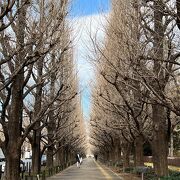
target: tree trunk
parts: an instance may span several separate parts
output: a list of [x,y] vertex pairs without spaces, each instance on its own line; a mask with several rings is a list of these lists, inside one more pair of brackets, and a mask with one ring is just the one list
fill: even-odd
[[[5,143],[6,144],[4,149],[6,161],[6,172],[5,179],[10,180],[19,180],[20,178],[20,168],[21,146],[22,145],[21,138],[22,127],[23,105],[23,91],[24,85],[23,87],[24,81],[24,69],[22,66],[22,68],[13,79],[12,88],[12,93],[10,111],[8,125],[8,138]],[[15,72],[19,67],[22,63],[23,63],[25,55],[24,48],[24,40],[26,21],[26,6],[22,7],[18,15],[17,26],[18,30],[17,31],[17,50],[19,47],[18,55],[17,53],[15,64]],[[21,3],[23,3],[23,0],[22,1]]]
[[124,150],[123,157],[123,168],[126,168],[130,166],[130,157],[129,159],[130,154],[127,149],[126,153]]
[[164,107],[163,107],[159,105],[153,105],[153,125],[154,129],[153,134],[152,148],[153,156],[153,163],[155,171],[155,173],[159,176],[167,176],[168,174],[168,162],[167,158],[168,152],[168,145],[167,128],[165,122],[165,112]]
[[[41,161],[40,142],[41,138],[41,134],[40,121],[37,121],[35,125],[33,133],[32,150],[32,171],[34,174],[38,174],[40,173]],[[34,109],[34,120],[35,118],[35,117],[38,113],[41,108],[42,96],[42,85],[38,85],[36,89],[36,93]],[[42,71],[43,61],[41,58],[40,61],[36,62],[38,63],[38,79],[39,77],[38,83],[40,80],[42,75]]]
[[48,128],[48,141],[47,156],[47,166],[48,168],[52,168],[53,166],[53,157],[54,149],[53,138],[54,134],[52,133],[54,133],[55,125],[53,117],[53,113],[54,112],[50,111],[49,116],[49,122],[47,130]]
[[67,161],[67,147],[66,146],[62,149],[64,149],[63,154],[64,157],[63,157],[65,165]]
[[114,163],[115,159],[115,147],[113,147],[110,151],[109,155],[110,159],[108,159],[112,162],[110,163]]
[[39,130],[34,130],[33,137],[32,152],[32,173],[35,174],[39,174],[40,172],[41,164],[41,160],[40,147],[41,131]]
[[176,0],[177,14],[177,22],[176,20],[178,28],[180,29],[180,0]]
[[69,163],[70,161],[70,150],[68,145],[67,144],[66,151],[66,162]]
[[143,148],[143,136],[140,135],[140,136],[135,139],[135,166],[143,166],[144,164]]
[[17,75],[15,80],[14,81],[14,86],[12,89],[12,96],[11,111],[9,117],[8,128],[9,132],[9,137],[6,148],[4,149],[6,160],[7,158],[6,167],[7,165],[6,174],[6,179],[11,180],[19,180],[19,168],[20,164],[21,148],[21,135],[22,121],[23,101],[23,90],[22,86],[23,82],[23,74],[21,74],[22,72],[18,75]]
[[[59,149],[57,153],[56,154],[56,163],[57,165],[61,165],[62,160],[61,159],[62,153],[62,149]],[[61,145],[59,142],[58,144],[59,148]]]
[[[34,128],[33,135],[32,154],[32,171],[34,174],[38,174],[40,173],[41,163],[41,157],[40,146],[41,134],[41,130],[40,125],[41,127],[40,121],[37,121]],[[37,83],[39,83],[40,83],[37,87],[36,86],[36,91],[34,109],[34,117],[32,118],[37,119],[35,118],[41,109],[42,107],[42,99],[43,83],[41,83],[39,82],[42,82],[42,75],[43,69],[44,57],[42,56],[37,62],[36,64],[37,68]],[[42,0],[39,2],[40,8],[40,27],[39,27],[41,34],[39,41],[38,50],[41,50],[43,47],[43,34],[42,30],[44,17],[44,0]]]
[[124,144],[122,145],[123,159],[123,169],[127,168],[128,166],[129,168],[130,162],[130,158],[131,144],[129,143]]
[[9,180],[19,180],[20,173],[19,169],[20,165],[21,147],[21,142],[20,144],[21,137],[22,119],[23,95],[22,89],[23,79],[23,74],[19,74],[21,75],[17,75],[17,77],[14,81],[14,86],[12,90],[12,97],[11,110],[9,118],[8,128],[9,132],[9,138],[7,144],[7,145],[4,150],[6,159],[6,179]]
[[[19,180],[20,178],[20,159],[21,149],[18,149],[15,145],[10,147],[9,146],[6,156],[6,161],[5,176],[7,180]],[[12,144],[11,142],[10,144]]]
[[58,151],[59,155],[59,161],[61,165],[64,164],[64,158],[65,160],[64,155],[64,147],[60,147],[62,148]]
[[[40,146],[41,134],[40,121],[37,121],[35,125],[33,136],[32,153],[32,171],[34,174],[38,174],[40,173],[41,163],[41,157]],[[42,107],[42,93],[44,84],[39,82],[42,82],[42,78],[44,61],[44,57],[42,56],[37,62],[36,64],[37,68],[37,82],[40,83],[36,88],[36,92],[34,110],[34,120],[35,118],[41,109]],[[37,48],[40,52],[42,48],[43,49],[44,46],[43,41],[43,32],[44,16],[44,0],[40,0],[39,2],[40,12],[40,19],[39,28],[40,32],[39,43]]]
[[109,151],[106,151],[106,153],[105,157],[106,155],[105,160],[108,161],[110,160],[109,155]]
[[116,162],[120,162],[121,160],[121,149],[119,140],[117,140],[115,144],[116,144],[115,149],[115,160]]
[[[168,163],[167,159],[168,151],[168,135],[165,111],[164,107],[161,106],[157,104],[155,104],[158,99],[155,99],[155,103],[152,104],[152,110],[153,132],[153,139],[152,144],[153,158],[155,173],[159,176],[167,176],[168,174]],[[154,65],[153,70],[155,78],[153,82],[152,81],[152,86],[153,88],[159,96],[163,98],[163,94],[165,87],[166,83],[164,76],[164,72],[162,69],[162,62],[164,59],[164,33],[163,21],[165,6],[163,0],[154,1],[153,9],[154,11],[154,29],[155,33],[153,34],[154,36],[153,49],[154,47],[154,54],[155,58],[160,59],[160,61],[156,60],[154,60]]]
[[47,148],[47,166],[48,168],[52,168],[53,166],[53,151],[54,147],[52,146],[51,146]]
[[174,156],[174,145],[173,134],[173,130],[171,130],[170,139],[170,145],[169,156],[172,157]]
[[[54,131],[56,127],[54,115],[54,104],[52,104],[51,109],[49,113],[49,121],[47,129],[48,131],[48,141],[47,158],[47,167],[52,168],[53,166],[53,157],[54,145],[53,143]],[[53,101],[55,92],[55,85],[56,75],[54,71],[52,70],[50,77],[51,84],[50,85],[50,101]],[[56,66],[55,65],[55,58],[53,54],[51,59],[52,67]]]

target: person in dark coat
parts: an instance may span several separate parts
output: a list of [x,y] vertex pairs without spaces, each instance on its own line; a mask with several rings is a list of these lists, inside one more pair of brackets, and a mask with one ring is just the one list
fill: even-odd
[[95,155],[94,158],[95,156],[95,161],[97,161],[97,159],[98,155],[96,153]]
[[76,156],[76,161],[77,167],[81,168],[80,167],[80,155],[78,153]]

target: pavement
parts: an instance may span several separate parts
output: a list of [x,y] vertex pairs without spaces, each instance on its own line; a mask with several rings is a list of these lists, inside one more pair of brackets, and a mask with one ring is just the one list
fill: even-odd
[[70,167],[58,174],[47,179],[48,180],[107,180],[123,180],[123,178],[122,178],[113,172],[109,169],[103,166],[97,162],[95,162],[93,158],[88,158],[84,159],[82,164],[81,164],[80,168],[76,167],[76,165],[74,165]]

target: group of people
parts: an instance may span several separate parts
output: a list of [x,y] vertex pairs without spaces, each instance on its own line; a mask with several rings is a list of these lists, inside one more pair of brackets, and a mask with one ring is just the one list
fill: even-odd
[[79,154],[77,154],[76,157],[76,161],[77,167],[81,168],[80,167],[80,166],[82,163],[82,156],[81,158]]

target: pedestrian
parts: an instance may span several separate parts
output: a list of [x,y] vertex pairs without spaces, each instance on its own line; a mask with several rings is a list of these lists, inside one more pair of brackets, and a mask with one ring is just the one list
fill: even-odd
[[80,160],[80,164],[82,164],[83,160],[81,155]]
[[77,167],[81,168],[80,167],[80,155],[78,153],[76,156],[76,161]]
[[98,155],[96,153],[95,155],[94,158],[95,156],[95,161],[97,161],[97,159]]

